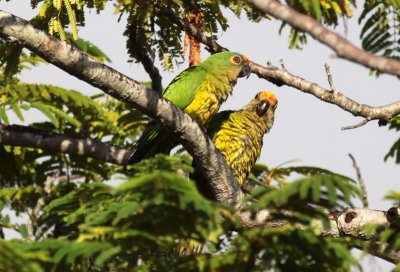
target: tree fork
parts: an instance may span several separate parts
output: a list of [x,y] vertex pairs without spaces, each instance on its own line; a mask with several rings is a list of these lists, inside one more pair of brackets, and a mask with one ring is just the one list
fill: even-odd
[[10,41],[20,44],[39,55],[49,62],[72,75],[86,82],[119,100],[124,102],[150,116],[160,121],[162,125],[169,127],[180,140],[182,144],[193,157],[202,170],[205,177],[216,196],[218,201],[235,206],[239,204],[243,194],[238,183],[223,157],[215,147],[203,129],[187,115],[170,102],[164,99],[154,91],[147,89],[139,82],[126,76],[106,65],[96,61],[79,51],[76,47],[69,43],[58,39],[49,35],[43,31],[35,28],[26,21],[1,10],[0,12],[0,37]]

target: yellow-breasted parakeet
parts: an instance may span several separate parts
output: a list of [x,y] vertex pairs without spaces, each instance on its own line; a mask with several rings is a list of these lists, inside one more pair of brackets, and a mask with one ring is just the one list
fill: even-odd
[[[203,126],[207,126],[209,122],[219,109],[221,105],[228,97],[232,93],[233,87],[236,83],[238,77],[242,77],[250,74],[249,60],[246,56],[236,52],[225,51],[210,56],[203,62],[195,66],[190,67],[176,76],[164,91],[163,96],[181,109],[186,113],[195,121]],[[168,153],[173,146],[173,137],[170,132],[155,121],[151,121],[134,147],[131,157],[128,159],[127,164],[132,164],[149,157],[157,153]]]

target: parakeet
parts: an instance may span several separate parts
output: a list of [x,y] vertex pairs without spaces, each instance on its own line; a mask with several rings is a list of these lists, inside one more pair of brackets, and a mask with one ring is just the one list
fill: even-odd
[[[238,77],[242,77],[250,74],[249,60],[246,56],[236,52],[226,51],[212,55],[199,65],[188,68],[175,77],[165,90],[163,96],[188,114],[191,118],[202,126],[206,126],[219,109],[221,104],[226,100],[231,93]],[[126,164],[132,164],[149,157],[157,153],[168,153],[173,146],[173,135],[155,121],[151,121],[134,147],[133,152]]]
[[[233,171],[234,175],[241,186],[249,174],[260,155],[263,142],[263,136],[272,128],[274,120],[275,112],[278,102],[273,93],[264,91],[259,93],[245,106],[241,110],[235,111],[224,111],[217,114],[211,122],[208,128],[208,133],[214,144],[224,157],[228,165]],[[199,170],[196,170],[192,177],[196,182],[200,191],[209,198],[213,198],[208,189]]]
[[[212,139],[215,146],[223,155],[229,167],[231,167],[238,182],[242,185],[249,174],[260,155],[263,142],[263,137],[273,126],[275,111],[278,102],[274,94],[270,92],[259,92],[243,109],[236,111],[224,111],[217,114],[210,123],[208,129],[208,136]],[[195,240],[186,239],[180,242],[177,249],[180,255],[188,255],[200,253],[203,249],[203,245]],[[200,170],[196,169],[191,178],[196,181],[198,187],[202,194],[211,199],[215,199],[205,182]]]

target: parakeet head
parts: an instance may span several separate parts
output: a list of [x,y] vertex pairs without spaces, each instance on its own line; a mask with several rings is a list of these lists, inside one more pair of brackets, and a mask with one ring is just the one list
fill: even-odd
[[256,102],[257,101],[256,111],[257,115],[261,117],[265,115],[268,111],[271,108],[274,112],[275,110],[278,102],[274,94],[270,92],[266,91],[262,92],[259,92],[255,97]]
[[249,103],[240,110],[236,111],[226,111],[220,112],[210,124],[208,128],[209,136],[213,141],[216,148],[220,150],[226,161],[233,171],[235,176],[240,184],[242,184],[250,172],[261,153],[264,135],[272,128],[274,121],[275,111],[278,102],[274,94],[270,92],[264,91],[258,93]]
[[214,54],[209,57],[203,62],[199,65],[211,72],[216,70],[219,73],[229,72],[234,78],[248,76],[250,75],[251,71],[249,64],[249,59],[244,55],[237,52],[225,51],[218,53]]
[[278,102],[276,96],[272,93],[267,91],[263,91],[258,93],[254,98],[254,99],[247,104],[244,109],[249,112],[254,116],[254,122],[262,126],[264,130],[268,131],[272,127],[274,120],[275,112]]

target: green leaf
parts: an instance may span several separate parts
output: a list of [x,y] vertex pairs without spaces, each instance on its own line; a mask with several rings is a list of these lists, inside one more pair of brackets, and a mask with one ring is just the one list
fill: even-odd
[[10,105],[12,108],[14,112],[18,117],[21,121],[24,121],[24,117],[21,111],[21,109],[17,103],[14,103]]
[[28,232],[28,230],[26,224],[22,224],[18,225],[18,231],[21,235],[23,238],[27,239],[29,235]]
[[95,265],[99,266],[103,266],[105,262],[109,260],[112,257],[119,253],[120,253],[121,249],[120,247],[112,247],[108,249],[102,251],[96,259],[95,261]]
[[312,9],[315,15],[315,17],[317,21],[321,21],[322,17],[322,14],[319,0],[312,0]]
[[321,194],[321,190],[322,180],[320,178],[322,177],[318,177],[314,179],[313,178],[312,187],[312,198],[314,202],[318,202],[320,198]]
[[57,129],[58,128],[60,124],[59,121],[51,110],[49,110],[48,105],[40,103],[41,102],[37,102],[31,104],[32,107],[37,109],[42,112],[45,116],[47,116],[54,125]]
[[305,180],[304,181],[300,183],[300,188],[299,186],[300,192],[299,190],[300,194],[301,195],[299,195],[301,199],[306,199],[308,195],[309,189],[312,181],[307,179]]
[[68,122],[76,127],[80,127],[81,125],[81,123],[77,120],[63,111],[53,106],[47,105],[46,104],[46,108],[50,111],[54,113],[56,115],[61,119]]
[[0,106],[0,120],[4,120],[2,121],[7,125],[11,124],[9,122],[9,121],[8,117],[6,113],[5,106]]

